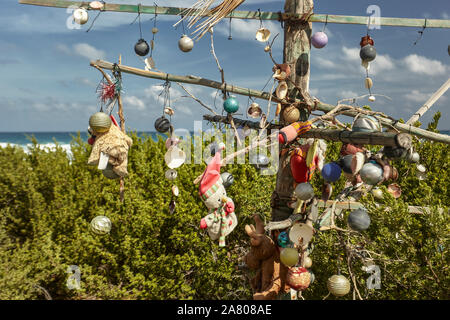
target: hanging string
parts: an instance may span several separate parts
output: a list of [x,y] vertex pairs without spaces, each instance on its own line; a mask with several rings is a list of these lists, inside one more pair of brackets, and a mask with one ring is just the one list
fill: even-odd
[[413,45],[416,45],[422,38],[425,30],[427,26],[427,18],[425,18],[425,22],[422,30],[417,32],[419,33],[419,35],[417,39],[414,43]]
[[232,30],[231,32],[232,28],[232,17],[230,17],[229,24],[229,33],[228,40],[232,40]]
[[[157,33],[152,32],[151,49],[150,53],[150,57],[152,57],[153,52],[154,48],[155,34]],[[157,12],[157,5],[158,4],[154,3],[155,7],[155,16],[149,21],[153,20],[153,28],[156,28]]]
[[141,4],[138,4],[138,15],[135,19],[130,25],[133,25],[136,21],[137,20],[139,19],[139,25],[140,35],[140,39],[144,38],[142,36],[141,19]]
[[106,4],[105,1],[101,1],[102,5],[103,4],[102,8],[100,8],[100,10],[96,16],[93,20],[90,26],[86,31],[87,32],[89,32],[92,28],[95,22],[100,15],[104,10],[105,4]]
[[326,20],[322,30],[322,32],[324,32],[326,28],[328,21],[328,13],[326,16]]
[[261,11],[258,7],[258,13],[260,24],[260,28],[263,28],[263,24],[261,16]]

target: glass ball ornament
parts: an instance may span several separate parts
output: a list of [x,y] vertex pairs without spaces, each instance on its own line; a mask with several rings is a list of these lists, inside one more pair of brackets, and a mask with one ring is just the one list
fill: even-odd
[[376,51],[375,47],[369,44],[368,44],[361,48],[360,53],[360,58],[364,61],[370,62],[376,59]]
[[290,242],[289,236],[287,232],[286,231],[282,231],[278,236],[277,241],[279,247],[283,248],[287,248],[289,246]]
[[108,234],[111,230],[112,226],[112,224],[109,218],[105,216],[97,216],[92,220],[90,224],[90,228],[92,232],[98,235],[104,235]]
[[352,164],[353,155],[351,154],[345,156],[341,158],[340,157],[339,163],[343,171],[346,173],[352,174],[351,164]]
[[289,268],[287,275],[287,283],[292,289],[301,291],[307,289],[309,286],[311,282],[311,276],[307,269],[303,267],[291,267],[293,268]]
[[302,183],[298,184],[294,191],[294,193],[295,197],[299,199],[304,201],[312,199],[314,196],[314,190],[311,184],[307,182],[306,183]]
[[82,25],[86,24],[88,22],[89,18],[88,11],[83,8],[79,8],[73,11],[73,18],[76,23]]
[[89,126],[95,131],[99,133],[103,133],[108,131],[111,127],[112,123],[110,116],[103,112],[97,112],[90,117],[89,122]]
[[192,39],[186,35],[182,35],[178,42],[179,49],[184,52],[190,52],[193,48],[194,47],[194,43]]
[[314,47],[320,49],[326,46],[328,42],[328,38],[325,32],[316,32],[311,38],[311,42]]
[[172,181],[176,179],[177,175],[177,171],[173,169],[168,169],[165,173],[165,178],[170,181]]
[[140,56],[145,56],[149,53],[150,49],[150,48],[147,42],[143,39],[139,39],[134,48],[136,54]]
[[286,266],[291,267],[297,264],[299,260],[299,254],[296,248],[285,248],[281,250],[280,255],[280,261]]
[[234,97],[230,97],[226,99],[223,104],[224,110],[228,113],[233,113],[237,112],[239,108],[239,104],[238,100]]
[[303,262],[303,266],[308,269],[312,266],[312,259],[308,256],[306,257],[305,257]]
[[342,169],[341,168],[336,162],[332,162],[324,165],[321,172],[322,176],[326,181],[331,182],[335,182],[340,178]]
[[266,155],[260,154],[256,155],[255,155],[250,159],[251,161],[250,163],[254,165],[256,169],[263,169],[268,167],[270,163],[270,160]]
[[231,186],[234,182],[234,178],[232,174],[227,172],[223,172],[221,175],[221,176],[223,183],[224,187],[227,188]]
[[384,196],[382,190],[378,188],[375,188],[371,190],[371,192],[374,197],[375,198],[379,200],[383,199]]
[[328,279],[327,282],[327,287],[330,293],[337,297],[341,297],[344,296],[350,292],[350,283],[348,279],[344,276],[340,275],[334,275]]
[[350,213],[347,219],[347,222],[351,229],[360,232],[367,230],[369,228],[371,221],[370,217],[365,209],[358,209],[351,212]]
[[381,166],[377,164],[371,163],[370,162],[365,164],[362,168],[359,173],[361,178],[363,182],[369,185],[375,185],[382,181],[383,177],[383,170]]
[[170,128],[170,121],[166,118],[163,116],[155,120],[154,126],[157,131],[161,133],[166,133]]

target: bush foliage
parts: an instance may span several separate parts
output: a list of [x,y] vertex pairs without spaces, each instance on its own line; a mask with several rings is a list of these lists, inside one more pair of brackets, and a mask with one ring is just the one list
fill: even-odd
[[[198,227],[200,219],[206,214],[206,208],[200,200],[193,179],[203,172],[205,165],[184,165],[179,169],[176,184],[180,190],[175,213],[169,214],[172,183],[165,179],[164,142],[132,135],[134,143],[129,154],[129,176],[125,181],[125,201],[120,203],[118,182],[106,179],[98,169],[86,165],[91,146],[74,136],[71,161],[60,146],[53,152],[41,150],[35,142],[28,154],[18,147],[0,148],[0,299],[107,299],[250,299],[252,295],[248,280],[252,273],[238,267],[250,245],[244,230],[245,224],[252,223],[252,214],[260,213],[270,220],[270,198],[275,186],[275,176],[263,176],[251,165],[229,165],[224,169],[234,175],[236,181],[228,190],[228,195],[235,201],[239,225],[227,238],[227,247],[220,248]],[[342,274],[350,278],[350,269],[363,299],[449,299],[448,249],[450,245],[448,207],[450,202],[449,145],[416,140],[415,145],[427,170],[427,180],[419,181],[415,176],[415,166],[403,161],[395,162],[400,174],[399,184],[402,188],[402,197],[396,201],[385,191],[385,198],[377,205],[370,194],[361,200],[369,210],[372,222],[370,228],[364,233],[330,231],[318,232],[313,241],[312,268],[317,280],[302,295],[307,299],[321,299],[328,294],[326,280],[340,268]],[[370,256],[381,271],[381,290],[366,289],[366,280],[370,275],[363,270],[362,255]],[[89,222],[98,215],[107,215],[114,225],[109,235],[99,236],[90,232]],[[68,268],[71,264],[78,266],[81,273],[81,288],[77,290],[67,288]],[[336,160],[341,143],[328,143],[327,160]],[[407,205],[426,206],[431,208],[427,214],[410,214]],[[314,185],[318,193],[322,182],[319,174],[315,174]],[[436,131],[439,113],[427,129]],[[342,190],[344,180],[335,183],[334,194]],[[337,221],[338,226],[346,228],[347,211],[343,218]],[[351,293],[342,299],[353,299]]]

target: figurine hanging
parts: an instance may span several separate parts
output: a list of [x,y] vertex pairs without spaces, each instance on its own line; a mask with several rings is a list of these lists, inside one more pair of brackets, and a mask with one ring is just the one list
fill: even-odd
[[[219,247],[225,247],[225,237],[234,230],[237,224],[237,219],[234,210],[234,203],[231,198],[228,197],[220,174],[221,160],[220,150],[214,156],[206,168],[200,182],[199,194],[201,199],[209,210],[209,214],[202,218],[200,224],[200,229],[207,229],[209,235],[212,240],[216,240],[219,239]],[[224,144],[220,149],[224,150]]]

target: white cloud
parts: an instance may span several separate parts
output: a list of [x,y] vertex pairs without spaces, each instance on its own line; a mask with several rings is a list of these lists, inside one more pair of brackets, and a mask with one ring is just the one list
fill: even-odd
[[145,109],[145,104],[143,100],[135,96],[125,96],[123,100],[123,102],[129,106],[138,110],[141,111]]
[[[232,37],[238,39],[254,41],[256,43],[260,43],[255,39],[256,31],[260,28],[260,24],[259,20],[252,20],[234,19],[231,23],[231,31]],[[269,29],[271,33],[269,41],[271,42],[274,36],[279,33],[281,35],[283,34],[280,25],[270,21],[264,21],[263,27]],[[220,33],[227,36],[229,35],[229,19],[224,19],[222,22],[215,26],[215,30]],[[275,43],[282,43],[280,35]],[[265,42],[260,44],[265,46]]]
[[91,60],[101,59],[105,59],[106,57],[106,53],[102,50],[100,50],[86,43],[78,43],[80,44],[76,44],[73,46],[75,54],[80,55],[78,56],[84,57]]
[[358,97],[358,94],[356,92],[348,90],[345,90],[340,93],[340,98],[353,98]]
[[[421,104],[425,103],[432,95],[434,93],[430,92],[424,92],[417,90],[412,90],[411,92],[403,95],[403,97],[407,100],[415,102]],[[447,100],[447,97],[443,96],[438,99],[442,102]]]
[[428,58],[414,54],[412,54],[403,59],[403,62],[409,70],[415,73],[428,75],[433,76],[446,74],[448,71],[448,67],[441,62],[437,60],[428,59]]

